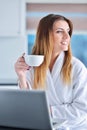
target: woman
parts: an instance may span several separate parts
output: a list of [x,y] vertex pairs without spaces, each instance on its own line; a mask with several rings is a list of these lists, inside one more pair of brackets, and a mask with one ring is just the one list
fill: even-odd
[[41,19],[39,23],[37,31],[35,44],[32,51],[32,54],[37,55],[44,55],[44,62],[38,67],[31,67],[26,64],[24,59],[23,56],[19,58],[15,64],[15,70],[19,78],[19,84],[20,88],[31,89],[44,89],[46,90],[49,103],[49,107],[51,108],[51,113],[53,118],[66,119],[67,121],[66,125],[64,129],[68,126],[71,130],[87,130],[87,70],[85,67],[79,60],[72,56],[70,45],[70,43],[73,27],[72,22],[68,19],[62,16],[53,14],[49,14]]

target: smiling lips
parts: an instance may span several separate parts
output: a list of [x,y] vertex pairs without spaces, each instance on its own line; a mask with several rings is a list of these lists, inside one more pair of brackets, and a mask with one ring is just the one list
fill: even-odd
[[62,45],[68,45],[68,43],[66,42],[61,42]]

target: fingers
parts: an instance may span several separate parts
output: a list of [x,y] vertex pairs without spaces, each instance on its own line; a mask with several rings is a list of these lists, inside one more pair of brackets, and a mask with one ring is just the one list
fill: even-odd
[[24,57],[19,57],[17,61],[17,62],[21,63],[19,62],[25,62]]
[[25,54],[25,53],[23,53],[22,56],[23,59]]
[[23,68],[27,69],[29,66],[25,63],[24,58],[20,57],[17,61],[16,63],[18,68]]
[[24,52],[21,57],[18,58],[17,62],[25,62],[24,56],[25,54]]
[[15,64],[15,69],[18,70],[24,70],[22,71],[29,70],[31,67],[30,66],[26,64],[24,57],[25,53],[23,53],[22,56],[19,57]]

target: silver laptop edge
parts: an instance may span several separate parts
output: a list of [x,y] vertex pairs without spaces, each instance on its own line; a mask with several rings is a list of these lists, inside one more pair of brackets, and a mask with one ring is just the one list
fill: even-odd
[[46,92],[41,90],[35,90],[31,91],[27,90],[4,89],[0,89],[0,126],[4,126],[20,128],[25,128],[43,130],[52,130],[52,122],[51,122],[47,99]]

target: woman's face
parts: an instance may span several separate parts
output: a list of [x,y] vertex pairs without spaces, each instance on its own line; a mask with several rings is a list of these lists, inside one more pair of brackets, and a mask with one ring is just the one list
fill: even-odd
[[54,50],[52,51],[59,54],[61,51],[67,51],[68,50],[68,46],[70,42],[70,38],[69,33],[70,29],[68,23],[66,21],[60,20],[59,21],[55,21],[53,25],[53,38],[54,46],[53,44]]

